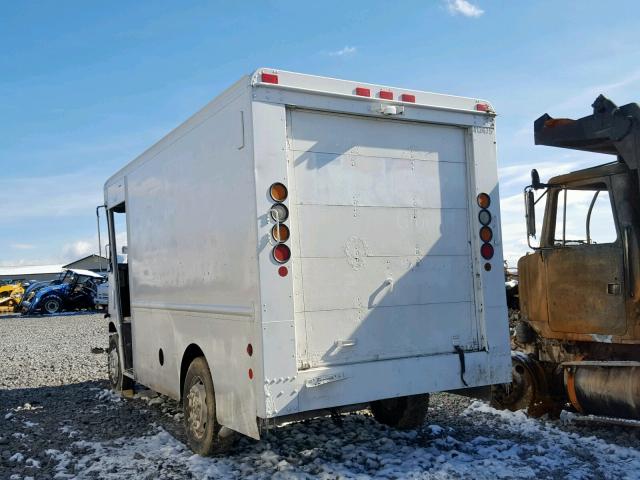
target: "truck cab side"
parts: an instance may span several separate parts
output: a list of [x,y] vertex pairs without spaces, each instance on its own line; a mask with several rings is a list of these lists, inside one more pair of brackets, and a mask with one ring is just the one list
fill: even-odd
[[522,314],[537,333],[545,338],[589,342],[607,337],[622,342],[632,340],[637,333],[638,317],[636,278],[639,272],[632,258],[638,258],[638,213],[636,208],[638,197],[635,178],[624,163],[612,163],[552,178],[546,191],[546,204],[539,246],[534,254],[522,257],[518,264],[520,283]]
[[618,107],[601,94],[593,104],[593,114],[576,120],[543,115],[534,124],[536,144],[614,155],[617,161],[555,177],[542,184],[536,171],[532,171],[532,184],[525,189],[528,239],[536,236],[535,204],[545,196],[546,205],[538,246],[518,262],[521,317],[515,328],[516,350],[513,354],[512,383],[508,388],[494,387],[494,402],[496,406],[513,409],[528,408],[531,413],[556,413],[569,401],[578,412],[600,415],[640,419],[640,293],[638,289],[640,270],[640,201],[638,170],[640,166],[640,107],[635,103]]

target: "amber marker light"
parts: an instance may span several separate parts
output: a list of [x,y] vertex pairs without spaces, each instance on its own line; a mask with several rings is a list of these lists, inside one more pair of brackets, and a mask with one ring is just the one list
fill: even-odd
[[479,234],[482,241],[486,243],[491,241],[493,236],[493,233],[490,227],[486,226],[483,226],[480,230]]
[[270,188],[270,196],[274,201],[278,202],[282,202],[287,198],[288,194],[287,188],[281,183],[273,183]]
[[480,193],[477,197],[477,202],[478,206],[484,209],[488,208],[491,204],[491,200],[489,195],[485,193]]
[[271,231],[272,236],[275,241],[280,243],[285,242],[289,239],[290,235],[289,229],[286,225],[282,224],[274,225]]

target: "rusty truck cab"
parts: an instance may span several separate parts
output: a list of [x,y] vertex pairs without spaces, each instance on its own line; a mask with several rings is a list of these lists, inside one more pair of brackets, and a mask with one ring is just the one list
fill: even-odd
[[637,180],[624,162],[614,162],[551,178],[545,192],[546,204],[538,246],[533,253],[521,258],[519,262],[521,313],[536,333],[544,338],[575,341],[624,343],[640,339],[638,308],[639,242],[638,193]]
[[[640,105],[633,103],[619,107],[601,94],[593,104],[593,114],[578,119],[552,118],[547,113],[534,122],[535,144],[611,155],[616,161],[554,177],[544,185],[534,169],[531,184],[525,190],[527,239],[536,238],[538,245],[529,245],[535,250],[518,261],[521,318],[515,323],[512,381],[508,386],[493,386],[492,401],[497,407],[514,409],[527,408],[530,413],[559,413],[568,399],[578,412],[640,420],[640,201],[638,172],[640,168]],[[546,204],[539,237],[537,233],[535,204]]]

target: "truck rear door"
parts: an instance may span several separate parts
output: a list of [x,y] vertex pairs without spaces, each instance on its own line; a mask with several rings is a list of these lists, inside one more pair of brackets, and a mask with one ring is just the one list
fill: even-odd
[[458,127],[301,110],[289,109],[287,115],[289,176],[291,188],[295,313],[298,364],[303,368],[452,352],[457,344],[470,351],[478,346],[470,245],[465,130]]

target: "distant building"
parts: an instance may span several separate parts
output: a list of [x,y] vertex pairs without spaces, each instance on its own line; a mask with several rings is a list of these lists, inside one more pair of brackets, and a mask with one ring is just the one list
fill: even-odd
[[63,265],[28,265],[26,266],[20,266],[0,267],[0,282],[11,280],[51,280],[56,279],[63,270]]
[[79,269],[90,270],[97,273],[106,274],[108,267],[108,259],[98,255],[92,254],[65,265],[28,265],[20,266],[0,267],[0,284],[10,280],[14,281],[23,280],[33,280],[46,281],[55,279],[66,269]]
[[108,259],[104,257],[94,254],[92,254],[63,266],[63,268],[76,269],[81,269],[90,270],[97,273],[106,273],[108,269]]

